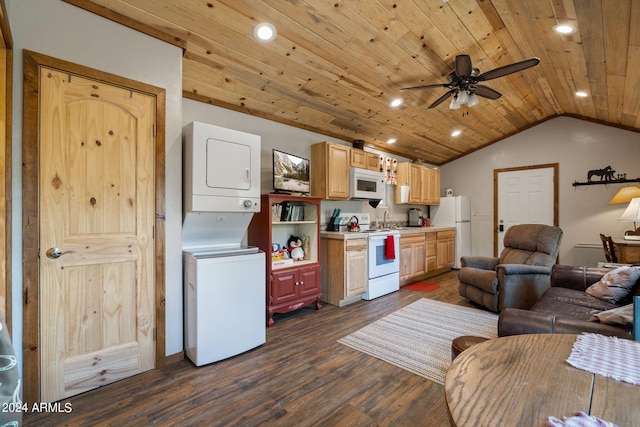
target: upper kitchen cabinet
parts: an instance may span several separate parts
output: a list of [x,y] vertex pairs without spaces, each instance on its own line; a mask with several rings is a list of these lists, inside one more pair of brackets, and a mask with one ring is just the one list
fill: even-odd
[[[440,171],[436,169],[431,168],[415,163],[404,162],[398,164],[397,173],[397,185],[395,191],[395,204],[401,204],[439,205],[440,201]],[[402,200],[401,194],[403,185],[409,185],[409,192],[407,200]]]
[[350,166],[353,167],[375,171],[380,171],[380,157],[378,154],[364,151],[364,150],[356,148],[351,148],[351,159]]
[[349,199],[349,169],[351,162],[351,147],[329,142],[322,142],[311,145],[311,195],[324,199],[345,200]]
[[440,205],[440,172],[439,170],[422,166],[421,175],[421,204],[430,205]]

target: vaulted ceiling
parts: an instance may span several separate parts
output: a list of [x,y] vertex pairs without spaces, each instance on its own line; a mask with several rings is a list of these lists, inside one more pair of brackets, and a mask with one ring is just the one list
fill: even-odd
[[[365,140],[365,144],[388,152],[441,165],[558,115],[568,115],[633,130],[640,131],[640,1],[630,0],[182,0],[66,0],[71,3],[183,47],[183,96],[347,140]],[[541,58],[538,66],[484,83],[504,95],[495,101],[480,97],[480,105],[450,111],[448,100],[431,110],[427,107],[448,89],[438,88],[401,92],[400,88],[446,82],[458,54],[468,54],[480,73],[532,57]],[[270,43],[259,42],[253,37],[254,25],[267,21],[277,27],[277,37]],[[568,23],[578,30],[565,36],[555,32],[553,26]],[[397,96],[405,100],[398,108],[388,105]],[[586,91],[587,97],[576,97],[576,91]],[[450,135],[455,129],[463,132],[457,138]],[[397,138],[397,143],[387,144],[388,138]]]

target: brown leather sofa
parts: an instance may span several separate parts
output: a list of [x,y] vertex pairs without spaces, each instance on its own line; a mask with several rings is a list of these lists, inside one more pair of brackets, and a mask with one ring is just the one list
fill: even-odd
[[551,286],[529,310],[510,308],[504,309],[500,314],[498,322],[498,336],[538,333],[576,333],[587,332],[632,339],[632,329],[620,326],[604,324],[587,320],[593,315],[598,312],[618,307],[631,303],[633,295],[640,295],[640,279],[633,287],[628,297],[616,304],[610,303],[587,294],[585,290],[610,270],[605,268],[553,265],[551,275]]

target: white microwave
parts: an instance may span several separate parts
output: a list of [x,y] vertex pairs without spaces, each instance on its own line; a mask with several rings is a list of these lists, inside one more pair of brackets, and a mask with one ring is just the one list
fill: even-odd
[[385,196],[385,175],[383,172],[379,172],[358,168],[351,168],[350,171],[349,194],[350,199],[384,200]]

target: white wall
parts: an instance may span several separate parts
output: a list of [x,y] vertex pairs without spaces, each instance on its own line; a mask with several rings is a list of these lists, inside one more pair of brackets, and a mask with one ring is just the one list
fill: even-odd
[[111,73],[166,89],[166,326],[166,355],[177,353],[183,350],[181,231],[182,216],[181,167],[181,98],[182,94],[181,75],[182,50],[60,1],[56,0],[7,0],[7,7],[14,44],[13,117],[12,142],[13,146],[12,205],[12,246],[13,338],[20,366],[22,359],[22,238],[22,180],[21,176],[22,130],[22,72],[23,48]]
[[472,212],[472,248],[474,255],[493,255],[493,169],[552,163],[559,163],[559,225],[564,232],[560,253],[560,263],[572,265],[581,265],[604,260],[604,251],[575,248],[577,243],[590,243],[600,245],[599,233],[617,236],[632,228],[632,224],[616,221],[627,205],[608,205],[609,201],[624,184],[596,185],[574,187],[571,183],[587,181],[587,171],[611,165],[617,174],[626,173],[628,179],[640,177],[640,147],[638,133],[567,117],[560,117],[548,121],[441,167],[441,188],[453,188],[455,195],[470,195]]

